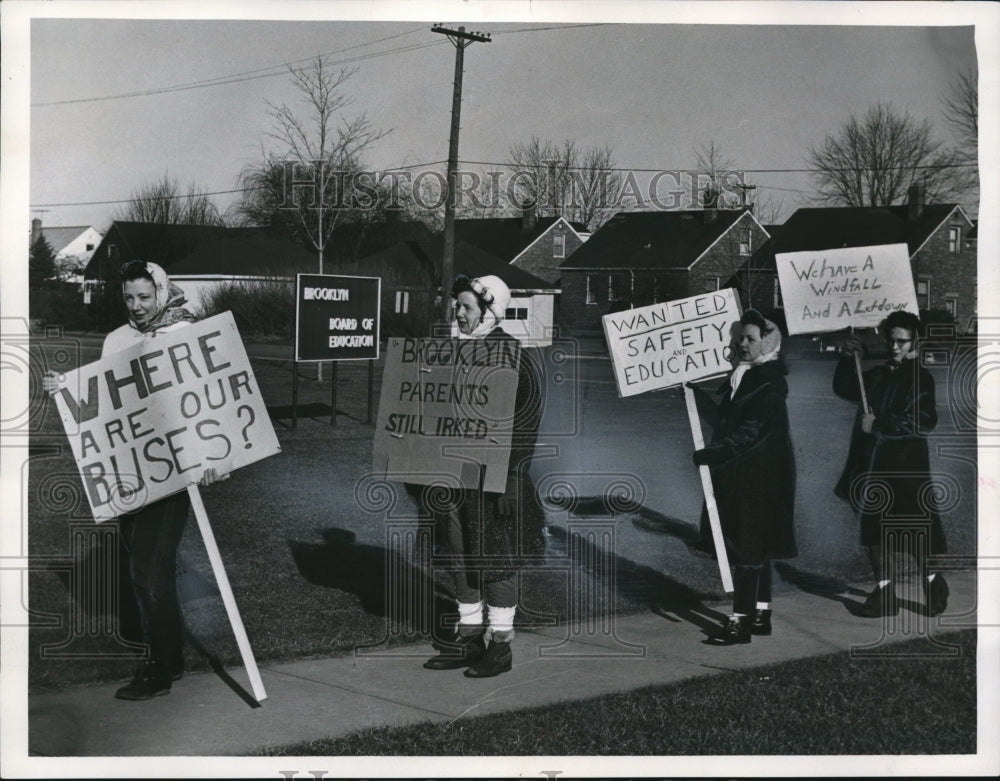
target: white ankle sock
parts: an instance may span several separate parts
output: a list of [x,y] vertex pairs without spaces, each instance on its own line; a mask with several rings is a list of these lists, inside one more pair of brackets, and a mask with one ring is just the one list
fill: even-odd
[[933,581],[936,575],[936,573],[932,573],[927,576],[927,581],[929,582]]
[[884,588],[891,583],[891,580],[881,580],[877,583],[879,588]]
[[759,610],[770,610],[770,602],[757,602],[755,607]]
[[512,632],[516,610],[516,606],[506,607],[499,607],[488,605],[487,608],[488,622],[490,629],[496,632]]
[[481,626],[483,617],[483,601],[475,603],[466,603],[458,602],[458,607],[460,615],[459,624],[468,626],[470,625]]

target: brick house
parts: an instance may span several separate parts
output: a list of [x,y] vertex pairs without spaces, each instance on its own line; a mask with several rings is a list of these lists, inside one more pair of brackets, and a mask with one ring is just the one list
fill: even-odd
[[589,237],[586,227],[579,223],[573,223],[560,216],[536,218],[534,210],[525,209],[520,217],[458,219],[455,223],[455,237],[511,264],[551,284],[557,283],[560,264],[574,253]]
[[964,332],[976,316],[976,256],[975,225],[959,204],[924,204],[922,188],[916,185],[910,187],[907,204],[887,207],[831,207],[799,209],[774,233],[770,241],[763,245],[740,275],[741,285],[751,284],[762,292],[771,289],[772,305],[781,305],[774,256],[781,253],[905,243],[908,247],[918,305],[921,310],[946,310]]
[[769,238],[767,232],[750,211],[719,209],[709,206],[702,210],[674,211],[622,212],[608,221],[570,258],[560,266],[561,276],[560,324],[568,328],[589,330],[600,328],[600,318],[605,314],[727,287],[736,280],[737,271],[751,258],[754,249]]

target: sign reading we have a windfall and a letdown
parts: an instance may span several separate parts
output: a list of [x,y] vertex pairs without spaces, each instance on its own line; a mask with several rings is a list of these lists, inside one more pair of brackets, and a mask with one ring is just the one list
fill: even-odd
[[396,338],[389,340],[373,446],[373,469],[388,479],[424,485],[438,484],[496,492],[505,491],[513,429],[521,345],[513,339],[428,339]]
[[698,295],[605,315],[602,320],[619,394],[623,397],[674,386],[731,371],[732,334],[741,316],[740,304],[734,290],[728,288]]
[[781,253],[775,256],[788,330],[792,334],[831,331],[847,327],[875,327],[893,311],[918,312],[908,247],[905,243],[875,246]]
[[108,520],[179,491],[199,479],[206,468],[214,468],[222,475],[278,452],[280,448],[232,315],[227,312],[185,327],[161,332],[141,345],[108,356],[66,374],[65,385],[53,396],[68,438],[96,521]]

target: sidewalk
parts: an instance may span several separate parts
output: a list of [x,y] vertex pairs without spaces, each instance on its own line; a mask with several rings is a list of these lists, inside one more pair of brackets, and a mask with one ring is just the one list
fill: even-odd
[[[844,605],[864,599],[859,588],[847,594],[820,596],[796,590],[779,596],[775,603],[773,637],[756,637],[750,645],[720,648],[703,644],[706,636],[726,614],[727,604],[689,610],[651,612],[616,618],[611,633],[566,627],[519,632],[513,643],[515,666],[511,672],[491,679],[471,680],[458,671],[426,671],[420,664],[433,653],[430,643],[346,656],[262,665],[260,669],[268,697],[258,707],[249,696],[249,680],[241,667],[229,671],[240,693],[213,672],[191,673],[173,685],[172,694],[144,702],[124,702],[112,697],[121,682],[73,688],[29,696],[29,745],[31,754],[45,756],[198,756],[254,754],[267,747],[342,735],[364,728],[429,721],[443,724],[478,715],[578,699],[841,651],[857,654],[892,654],[891,643],[968,628],[975,624],[975,572],[948,573],[951,595],[947,614],[930,620],[916,614],[905,601],[898,616],[884,621],[854,617]],[[950,654],[946,638],[931,648],[943,655]],[[910,596],[910,584],[896,587],[902,598]]]

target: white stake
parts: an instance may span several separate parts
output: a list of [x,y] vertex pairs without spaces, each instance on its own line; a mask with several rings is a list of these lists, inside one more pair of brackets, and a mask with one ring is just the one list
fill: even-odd
[[853,354],[855,363],[856,373],[858,381],[863,412],[868,413],[869,409],[864,383],[860,354],[857,350]]
[[[700,465],[699,470],[715,549],[719,566],[724,591],[729,594],[734,590],[731,572],[722,532],[721,525],[709,468],[705,465]],[[684,389],[685,400],[695,449],[702,449],[704,445],[704,439],[693,390],[685,384]]]
[[255,699],[259,702],[267,697],[238,609],[209,521],[197,484],[189,484],[187,489],[212,567],[241,655],[242,659],[250,680]]

